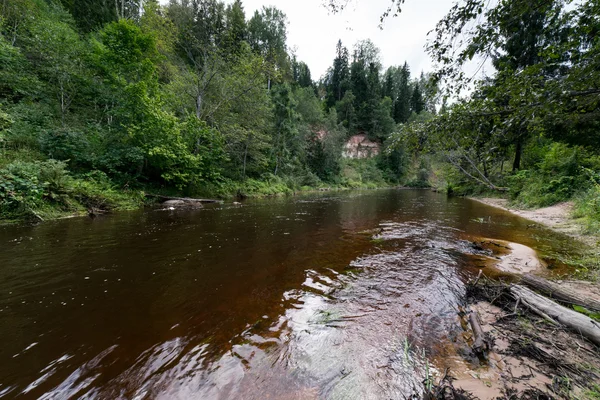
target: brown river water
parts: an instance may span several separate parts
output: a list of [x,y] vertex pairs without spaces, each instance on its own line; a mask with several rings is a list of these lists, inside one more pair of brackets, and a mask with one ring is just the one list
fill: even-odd
[[290,198],[249,201],[240,206],[221,204],[194,210],[144,210],[91,219],[75,218],[28,226],[0,226],[0,398],[61,399],[403,399],[421,386],[425,375],[439,373],[450,365],[473,363],[456,311],[463,301],[466,282],[482,267],[482,254],[468,242],[482,237],[512,241],[532,247],[543,255],[567,253],[577,248],[571,240],[503,211],[467,199],[453,198],[423,190],[381,190],[316,194]]

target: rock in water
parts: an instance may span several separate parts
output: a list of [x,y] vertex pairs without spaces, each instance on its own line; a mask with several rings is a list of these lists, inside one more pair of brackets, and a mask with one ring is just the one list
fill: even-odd
[[180,206],[185,205],[185,201],[181,200],[168,200],[163,203],[161,203],[165,206],[171,207],[174,206]]

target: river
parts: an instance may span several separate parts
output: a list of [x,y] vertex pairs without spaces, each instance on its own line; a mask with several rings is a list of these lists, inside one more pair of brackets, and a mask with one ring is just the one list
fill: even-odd
[[450,364],[472,363],[457,316],[467,281],[477,273],[485,257],[469,243],[477,238],[504,239],[531,247],[544,255],[573,251],[572,240],[503,211],[467,199],[451,198],[425,190],[379,190],[360,192],[334,192],[287,198],[248,201],[240,206],[228,203],[191,210],[150,209],[95,218],[73,218],[34,225],[0,226],[0,398],[47,399],[87,398],[94,399],[382,399],[403,398],[419,387],[426,374],[442,371]]

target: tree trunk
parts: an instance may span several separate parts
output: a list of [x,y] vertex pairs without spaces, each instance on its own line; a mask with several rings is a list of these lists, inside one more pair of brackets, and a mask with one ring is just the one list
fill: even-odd
[[517,172],[520,168],[522,152],[522,142],[520,137],[516,142],[515,147],[515,156],[513,164],[513,172]]
[[198,94],[196,98],[196,117],[199,119],[201,119],[202,106],[202,94]]
[[65,125],[65,117],[66,107],[65,103],[64,86],[62,82],[60,82],[60,90],[61,110],[61,122],[63,129]]
[[246,174],[247,158],[250,141],[250,139],[249,138],[246,142],[245,151],[244,149],[243,167],[243,176],[244,180],[246,178]]
[[511,285],[509,290],[513,297],[525,305],[535,313],[552,322],[557,322],[569,328],[575,332],[583,336],[598,346],[600,346],[600,324],[588,317],[582,314],[562,306],[538,294],[523,286],[517,285]]
[[16,19],[13,28],[13,35],[11,43],[12,46],[15,46],[17,40],[17,36],[18,28],[19,25],[17,20]]
[[527,274],[522,277],[522,282],[528,286],[544,294],[554,298],[562,302],[583,307],[591,311],[600,312],[600,301],[584,296],[568,288],[542,278],[529,274]]

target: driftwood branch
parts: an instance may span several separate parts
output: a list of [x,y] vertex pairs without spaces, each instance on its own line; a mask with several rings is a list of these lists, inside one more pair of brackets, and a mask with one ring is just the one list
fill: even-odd
[[475,280],[472,283],[468,283],[472,286],[476,286],[481,278],[483,274],[483,270],[481,269],[480,268],[478,275]]
[[474,342],[472,347],[475,353],[479,356],[485,357],[488,350],[489,350],[487,342],[485,339],[485,335],[480,325],[477,311],[472,311],[469,315],[469,322],[471,326],[473,332],[473,336]]
[[580,334],[598,346],[600,346],[600,324],[588,317],[575,311],[560,305],[553,301],[542,296],[523,286],[517,285],[511,285],[509,289],[512,296],[516,299],[520,299],[521,304],[525,305],[535,313],[550,321],[561,324]]
[[568,304],[581,306],[591,311],[600,312],[600,301],[584,296],[573,290],[542,278],[529,274],[527,274],[522,277],[522,283],[535,290],[546,295]]

